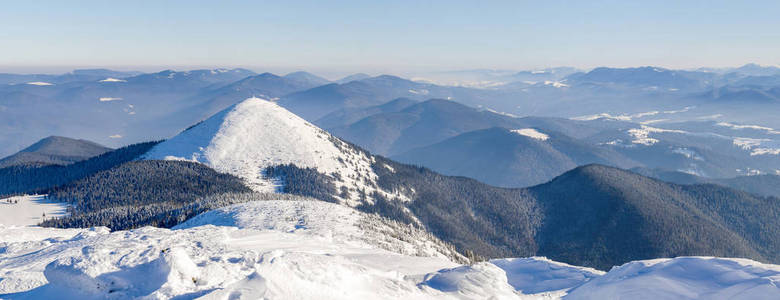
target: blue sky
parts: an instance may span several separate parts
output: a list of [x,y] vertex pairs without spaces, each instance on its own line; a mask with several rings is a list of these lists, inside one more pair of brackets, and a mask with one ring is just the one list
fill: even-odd
[[483,68],[504,69],[524,69],[566,65],[580,67],[653,65],[678,68],[705,66],[733,66],[751,62],[780,65],[780,1],[384,1],[122,1],[5,1],[0,12],[0,71],[49,70],[77,67],[109,67],[147,70],[164,68],[213,67],[220,66],[282,71],[302,69],[324,72],[389,72]]

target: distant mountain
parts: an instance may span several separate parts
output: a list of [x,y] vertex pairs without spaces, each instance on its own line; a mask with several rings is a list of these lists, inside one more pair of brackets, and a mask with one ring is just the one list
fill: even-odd
[[111,147],[117,147],[145,140],[167,138],[204,117],[198,111],[186,112],[187,107],[201,103],[193,100],[199,96],[253,74],[251,71],[240,69],[215,69],[178,72],[172,70],[119,78],[101,71],[89,71],[90,74],[98,74],[89,81],[70,82],[45,86],[23,84],[0,86],[0,108],[5,122],[0,123],[0,155],[8,155],[34,142],[36,137],[52,135],[77,136]]
[[143,74],[125,79],[129,84],[140,84],[149,85],[153,87],[162,86],[172,86],[178,88],[199,88],[214,87],[214,85],[225,85],[250,76],[257,75],[253,72],[245,69],[200,69],[202,70],[181,71],[167,70],[155,73]]
[[743,176],[732,178],[706,178],[682,172],[658,169],[640,168],[632,168],[631,171],[645,176],[669,182],[680,184],[715,184],[729,187],[758,195],[765,196],[780,197],[780,176],[767,174],[763,175]]
[[357,109],[380,105],[394,99],[401,98],[407,98],[419,101],[435,98],[455,100],[466,104],[483,103],[495,92],[484,90],[446,86],[417,82],[390,75],[383,75],[355,81],[351,81],[343,84],[330,84],[291,94],[281,98],[278,104],[309,121],[316,121],[328,114],[342,109]]
[[110,169],[127,162],[134,160],[154,146],[158,142],[147,142],[132,145],[109,151],[94,157],[67,165],[16,165],[0,169],[0,197],[9,195],[46,193],[52,188],[85,178],[98,172]]
[[419,102],[417,101],[406,98],[399,98],[383,104],[364,108],[344,109],[332,112],[316,121],[313,123],[325,129],[349,125],[362,119],[376,114],[385,113],[391,113],[400,111]]
[[511,79],[515,81],[520,81],[541,82],[553,80],[559,80],[564,78],[567,76],[578,72],[577,68],[567,67],[557,67],[555,68],[548,68],[539,70],[535,70],[521,71],[511,75]]
[[465,132],[493,127],[504,127],[509,128],[516,124],[514,118],[486,111],[482,111],[451,101],[438,99],[434,99],[409,106],[397,112],[382,113],[370,116],[347,126],[329,129],[333,134],[367,149],[373,153],[384,155],[395,155],[415,148],[432,144]]
[[701,89],[707,87],[709,83],[706,79],[715,77],[715,75],[710,73],[672,70],[661,68],[649,67],[627,68],[610,68],[602,67],[596,68],[586,73],[576,73],[566,77],[566,83],[570,85],[575,84],[595,84],[611,86],[640,87],[662,89],[666,90],[673,89],[678,90]]
[[66,165],[105,153],[111,149],[89,141],[56,136],[51,136],[41,140],[30,146],[12,155],[0,160],[0,168],[19,165]]
[[749,76],[763,76],[780,75],[780,67],[774,66],[762,66],[754,63],[750,63],[731,70],[733,72]]
[[71,74],[79,76],[109,77],[114,78],[122,78],[135,76],[143,74],[143,72],[137,71],[118,71],[107,69],[99,68],[101,69],[77,69],[72,71]]
[[280,76],[270,73],[264,73],[257,75],[246,77],[219,88],[198,94],[186,100],[185,108],[181,109],[180,114],[197,116],[198,120],[205,118],[236,103],[236,99],[244,99],[252,97],[258,97],[275,100],[285,95],[299,91],[306,90],[320,85],[320,81],[308,73],[302,72],[298,72],[289,74],[285,76]]
[[[637,125],[626,122],[599,120],[585,122],[561,118],[539,117],[528,117],[518,118],[483,109],[477,109],[450,100],[433,99],[407,106],[408,102],[389,102],[383,105],[362,109],[339,111],[316,122],[329,130],[333,134],[367,149],[373,153],[384,155],[396,155],[412,149],[433,144],[466,132],[494,127],[513,128],[525,128],[532,127],[559,132],[577,138],[585,138],[606,130],[628,129]],[[375,114],[341,127],[334,126],[340,120],[349,121],[368,112]]]
[[349,75],[335,81],[335,83],[342,84],[347,83],[352,81],[356,81],[366,79],[371,77],[370,75],[363,73],[358,73],[350,75]]
[[[711,101],[715,101],[723,103],[746,104],[780,104],[780,93],[775,89],[753,86],[725,86],[705,93],[701,98]],[[780,85],[780,76],[779,76],[773,80],[777,81],[776,85]],[[775,83],[770,83],[769,86],[774,86]]]
[[218,94],[223,93],[227,96],[232,91],[232,96],[236,97],[235,93],[244,93],[242,94],[252,93],[259,97],[277,98],[290,93],[311,88],[321,84],[307,80],[307,76],[300,73],[293,73],[283,77],[270,73],[263,73],[261,74],[247,77],[216,90],[214,93]]
[[330,84],[291,94],[281,99],[279,103],[284,107],[307,120],[313,121],[340,109],[350,109],[367,107],[381,104],[396,98],[415,96],[414,92],[427,93],[422,87],[426,85],[396,77],[384,75],[357,81],[353,81],[342,84]]
[[78,69],[71,72],[63,74],[22,74],[0,73],[0,85],[7,84],[36,84],[40,85],[47,84],[60,84],[72,82],[87,81],[95,81],[110,77],[115,78],[122,78],[134,76],[142,74],[141,72],[130,71],[132,72],[117,71],[105,69]]
[[679,171],[709,178],[727,178],[745,175],[766,174],[773,174],[780,169],[780,161],[774,151],[778,146],[777,136],[772,128],[753,125],[743,125],[724,122],[700,121],[654,124],[650,125],[636,124],[630,127],[603,130],[598,133],[585,138],[589,143],[609,148],[635,161],[642,163],[645,167]]
[[585,143],[556,132],[542,131],[532,128],[507,129],[496,127],[462,134],[432,145],[414,149],[398,155],[390,156],[394,160],[415,165],[425,166],[445,175],[462,176],[473,178],[494,186],[511,187],[524,187],[544,183],[561,174],[580,165],[596,163],[626,168],[640,165],[612,150]]
[[307,72],[301,71],[290,73],[284,76],[284,78],[300,82],[301,85],[312,86],[310,87],[324,85],[332,82],[326,79]]
[[753,76],[742,77],[733,80],[729,82],[729,85],[735,88],[750,88],[766,90],[776,88],[780,85],[780,74],[774,74],[776,75]]

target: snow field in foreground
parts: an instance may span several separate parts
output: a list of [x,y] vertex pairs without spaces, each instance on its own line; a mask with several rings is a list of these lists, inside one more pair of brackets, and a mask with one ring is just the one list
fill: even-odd
[[[499,259],[468,265],[459,265],[447,259],[435,242],[422,235],[403,236],[402,231],[347,207],[316,201],[259,201],[235,205],[204,213],[172,230],[149,227],[111,233],[105,228],[69,230],[28,227],[0,227],[0,237],[23,236],[27,238],[0,242],[0,299],[118,299],[142,297],[167,299],[175,297],[213,299],[428,299],[432,298],[455,299],[597,299],[684,299],[697,298],[720,299],[772,299],[780,295],[780,266],[762,264],[749,260],[690,257],[632,262],[606,272],[568,265],[541,258]],[[382,242],[392,244],[408,244],[397,249],[427,249],[431,251],[411,251],[422,256],[405,255],[382,249],[376,245]],[[377,228],[394,233],[389,237],[379,234]]]

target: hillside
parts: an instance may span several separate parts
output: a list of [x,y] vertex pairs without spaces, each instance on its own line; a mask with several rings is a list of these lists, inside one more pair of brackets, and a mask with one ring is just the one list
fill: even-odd
[[107,170],[135,159],[149,150],[156,142],[148,142],[126,146],[67,166],[55,165],[40,166],[36,165],[16,166],[0,168],[0,196],[35,193],[43,192],[51,188],[79,180],[101,171]]
[[111,149],[89,141],[56,136],[51,136],[41,140],[30,146],[10,156],[0,159],[0,168],[22,165],[66,165],[105,153]]
[[482,111],[451,101],[439,99],[433,99],[409,106],[397,112],[380,113],[368,117],[346,126],[328,129],[335,135],[358,145],[374,153],[382,155],[396,155],[415,148],[432,144],[465,132],[494,127],[501,127],[510,128],[515,125],[516,119],[487,111]]
[[390,158],[405,163],[424,166],[445,175],[462,176],[473,178],[491,185],[506,187],[525,187],[544,183],[565,172],[581,165],[596,163],[626,168],[639,164],[612,150],[591,145],[555,132],[538,130],[533,128],[507,129],[497,127],[465,133],[432,145],[411,150]]
[[546,184],[530,188],[529,191],[540,206],[545,219],[537,231],[538,253],[565,262],[604,268],[630,260],[691,255],[702,255],[728,257],[748,257],[759,260],[777,262],[780,254],[776,250],[780,245],[780,226],[773,216],[780,212],[777,198],[762,198],[728,188],[712,185],[698,185],[688,186],[665,183],[626,171],[597,165],[588,165],[568,172]]
[[370,116],[381,113],[388,113],[397,112],[407,107],[417,103],[417,101],[406,98],[397,98],[380,105],[363,108],[343,109],[332,112],[315,121],[314,124],[324,129],[334,128],[348,125]]
[[680,184],[715,184],[729,187],[754,194],[768,197],[770,196],[780,198],[780,176],[776,175],[763,175],[741,176],[730,178],[707,178],[676,171],[670,171],[658,169],[636,168],[632,168],[631,171],[645,176],[654,178],[669,182]]

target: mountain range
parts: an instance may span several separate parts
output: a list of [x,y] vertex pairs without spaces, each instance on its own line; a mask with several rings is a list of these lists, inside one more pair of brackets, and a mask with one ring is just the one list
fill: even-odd
[[780,190],[780,144],[778,124],[769,117],[776,108],[776,69],[750,65],[728,70],[673,70],[655,67],[578,69],[556,68],[524,72],[482,70],[445,74],[449,78],[491,79],[477,84],[442,85],[433,80],[357,74],[333,81],[301,71],[281,76],[238,69],[122,73],[108,70],[85,70],[62,75],[0,76],[1,155],[11,155],[0,161],[0,298],[318,298],[520,298],[585,299],[645,295],[773,298],[780,261]]
[[[358,147],[342,141],[269,101],[249,98],[168,140],[153,146],[141,157],[145,162],[96,163],[115,159],[102,155],[84,162],[104,166],[71,183],[50,186],[48,192],[74,204],[72,216],[51,224],[66,227],[76,224],[111,225],[115,230],[147,224],[176,224],[175,211],[183,210],[191,217],[198,195],[208,196],[229,191],[241,193],[243,184],[255,191],[292,193],[341,204],[424,229],[469,257],[497,257],[543,255],[559,261],[604,269],[632,260],[663,256],[704,255],[748,257],[760,261],[777,262],[777,229],[777,199],[760,197],[736,190],[714,185],[677,185],[648,178],[628,171],[597,165],[578,167],[544,184],[524,189],[497,188],[468,178],[444,176],[431,171],[372,155]],[[171,164],[194,162],[241,180],[234,191],[216,189],[230,186],[213,171],[201,170],[192,173],[192,166]],[[509,134],[539,140],[542,133],[537,131],[518,133],[487,129],[500,134]],[[129,221],[127,213],[140,216],[149,214],[147,221]],[[122,186],[151,187],[134,189],[143,192],[118,192]],[[150,188],[155,184],[179,182],[172,188]],[[129,203],[140,203],[132,211],[118,210]],[[168,221],[157,220],[156,214],[175,217]],[[193,180],[199,182],[194,191],[185,183]],[[19,175],[4,180],[20,181]],[[252,128],[264,128],[260,135]],[[75,163],[70,169],[84,168]]]

